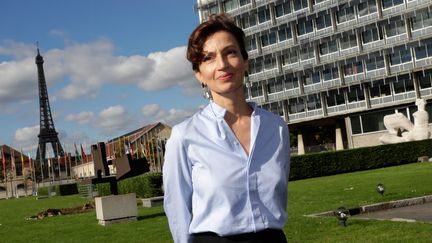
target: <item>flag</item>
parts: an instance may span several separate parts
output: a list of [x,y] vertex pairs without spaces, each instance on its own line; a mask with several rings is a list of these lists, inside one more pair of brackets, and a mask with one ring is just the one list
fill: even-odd
[[15,164],[14,151],[15,150],[11,149],[11,157],[12,171],[15,171],[16,169]]
[[78,151],[76,144],[74,142],[75,152],[75,161],[81,161],[82,159]]
[[32,157],[31,159],[30,154],[28,154],[29,162],[29,167],[31,171],[33,168],[32,161]]
[[3,169],[5,173],[6,171],[6,160],[3,148],[2,150],[2,157]]
[[21,164],[22,168],[21,166],[22,170],[22,175],[24,175],[24,167],[25,169],[24,164],[25,164],[22,150],[21,148]]
[[82,144],[80,145],[81,147],[81,155],[84,162],[87,162],[87,158],[82,146]]

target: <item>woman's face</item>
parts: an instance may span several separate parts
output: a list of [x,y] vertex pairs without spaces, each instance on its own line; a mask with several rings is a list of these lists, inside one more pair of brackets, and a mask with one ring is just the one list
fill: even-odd
[[216,100],[218,96],[225,96],[231,94],[235,94],[238,92],[243,92],[243,81],[245,73],[248,67],[248,61],[243,59],[238,43],[231,33],[224,31],[219,31],[208,37],[203,46],[203,51],[204,57],[202,62],[199,66],[199,70],[195,74],[196,78],[202,83],[208,86],[214,99]]

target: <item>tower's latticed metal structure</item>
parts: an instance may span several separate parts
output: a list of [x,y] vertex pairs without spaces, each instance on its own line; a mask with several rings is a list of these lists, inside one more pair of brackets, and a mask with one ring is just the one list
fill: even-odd
[[36,57],[36,63],[38,71],[39,100],[40,108],[40,132],[38,136],[39,138],[39,144],[37,152],[37,160],[46,160],[46,147],[47,143],[51,143],[52,147],[55,157],[59,156],[64,156],[64,152],[61,144],[58,137],[58,134],[55,129],[54,123],[52,118],[48,95],[47,87],[44,72],[43,65],[44,61],[42,56],[40,54],[38,48],[38,53]]

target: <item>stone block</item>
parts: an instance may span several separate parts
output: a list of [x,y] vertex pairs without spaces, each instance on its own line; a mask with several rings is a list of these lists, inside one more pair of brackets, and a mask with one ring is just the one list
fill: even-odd
[[158,196],[160,197],[145,198],[141,199],[142,201],[142,206],[145,207],[152,207],[160,205],[164,204],[163,203],[163,196]]
[[130,194],[114,195],[99,197],[95,197],[96,214],[99,224],[103,225],[133,221],[137,221],[138,210],[137,212],[136,193],[128,193]]

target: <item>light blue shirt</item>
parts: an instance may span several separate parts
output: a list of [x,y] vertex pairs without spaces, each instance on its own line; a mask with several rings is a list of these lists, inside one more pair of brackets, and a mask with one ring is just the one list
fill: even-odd
[[173,238],[176,243],[190,242],[190,234],[210,231],[222,236],[259,231],[267,228],[282,229],[287,220],[287,188],[289,172],[290,151],[288,126],[281,118],[272,113],[250,104],[254,110],[251,116],[251,134],[250,155],[247,154],[224,119],[225,109],[212,102],[208,106],[183,122],[173,127],[170,139],[167,141],[165,159],[163,168],[164,200],[164,206]]

